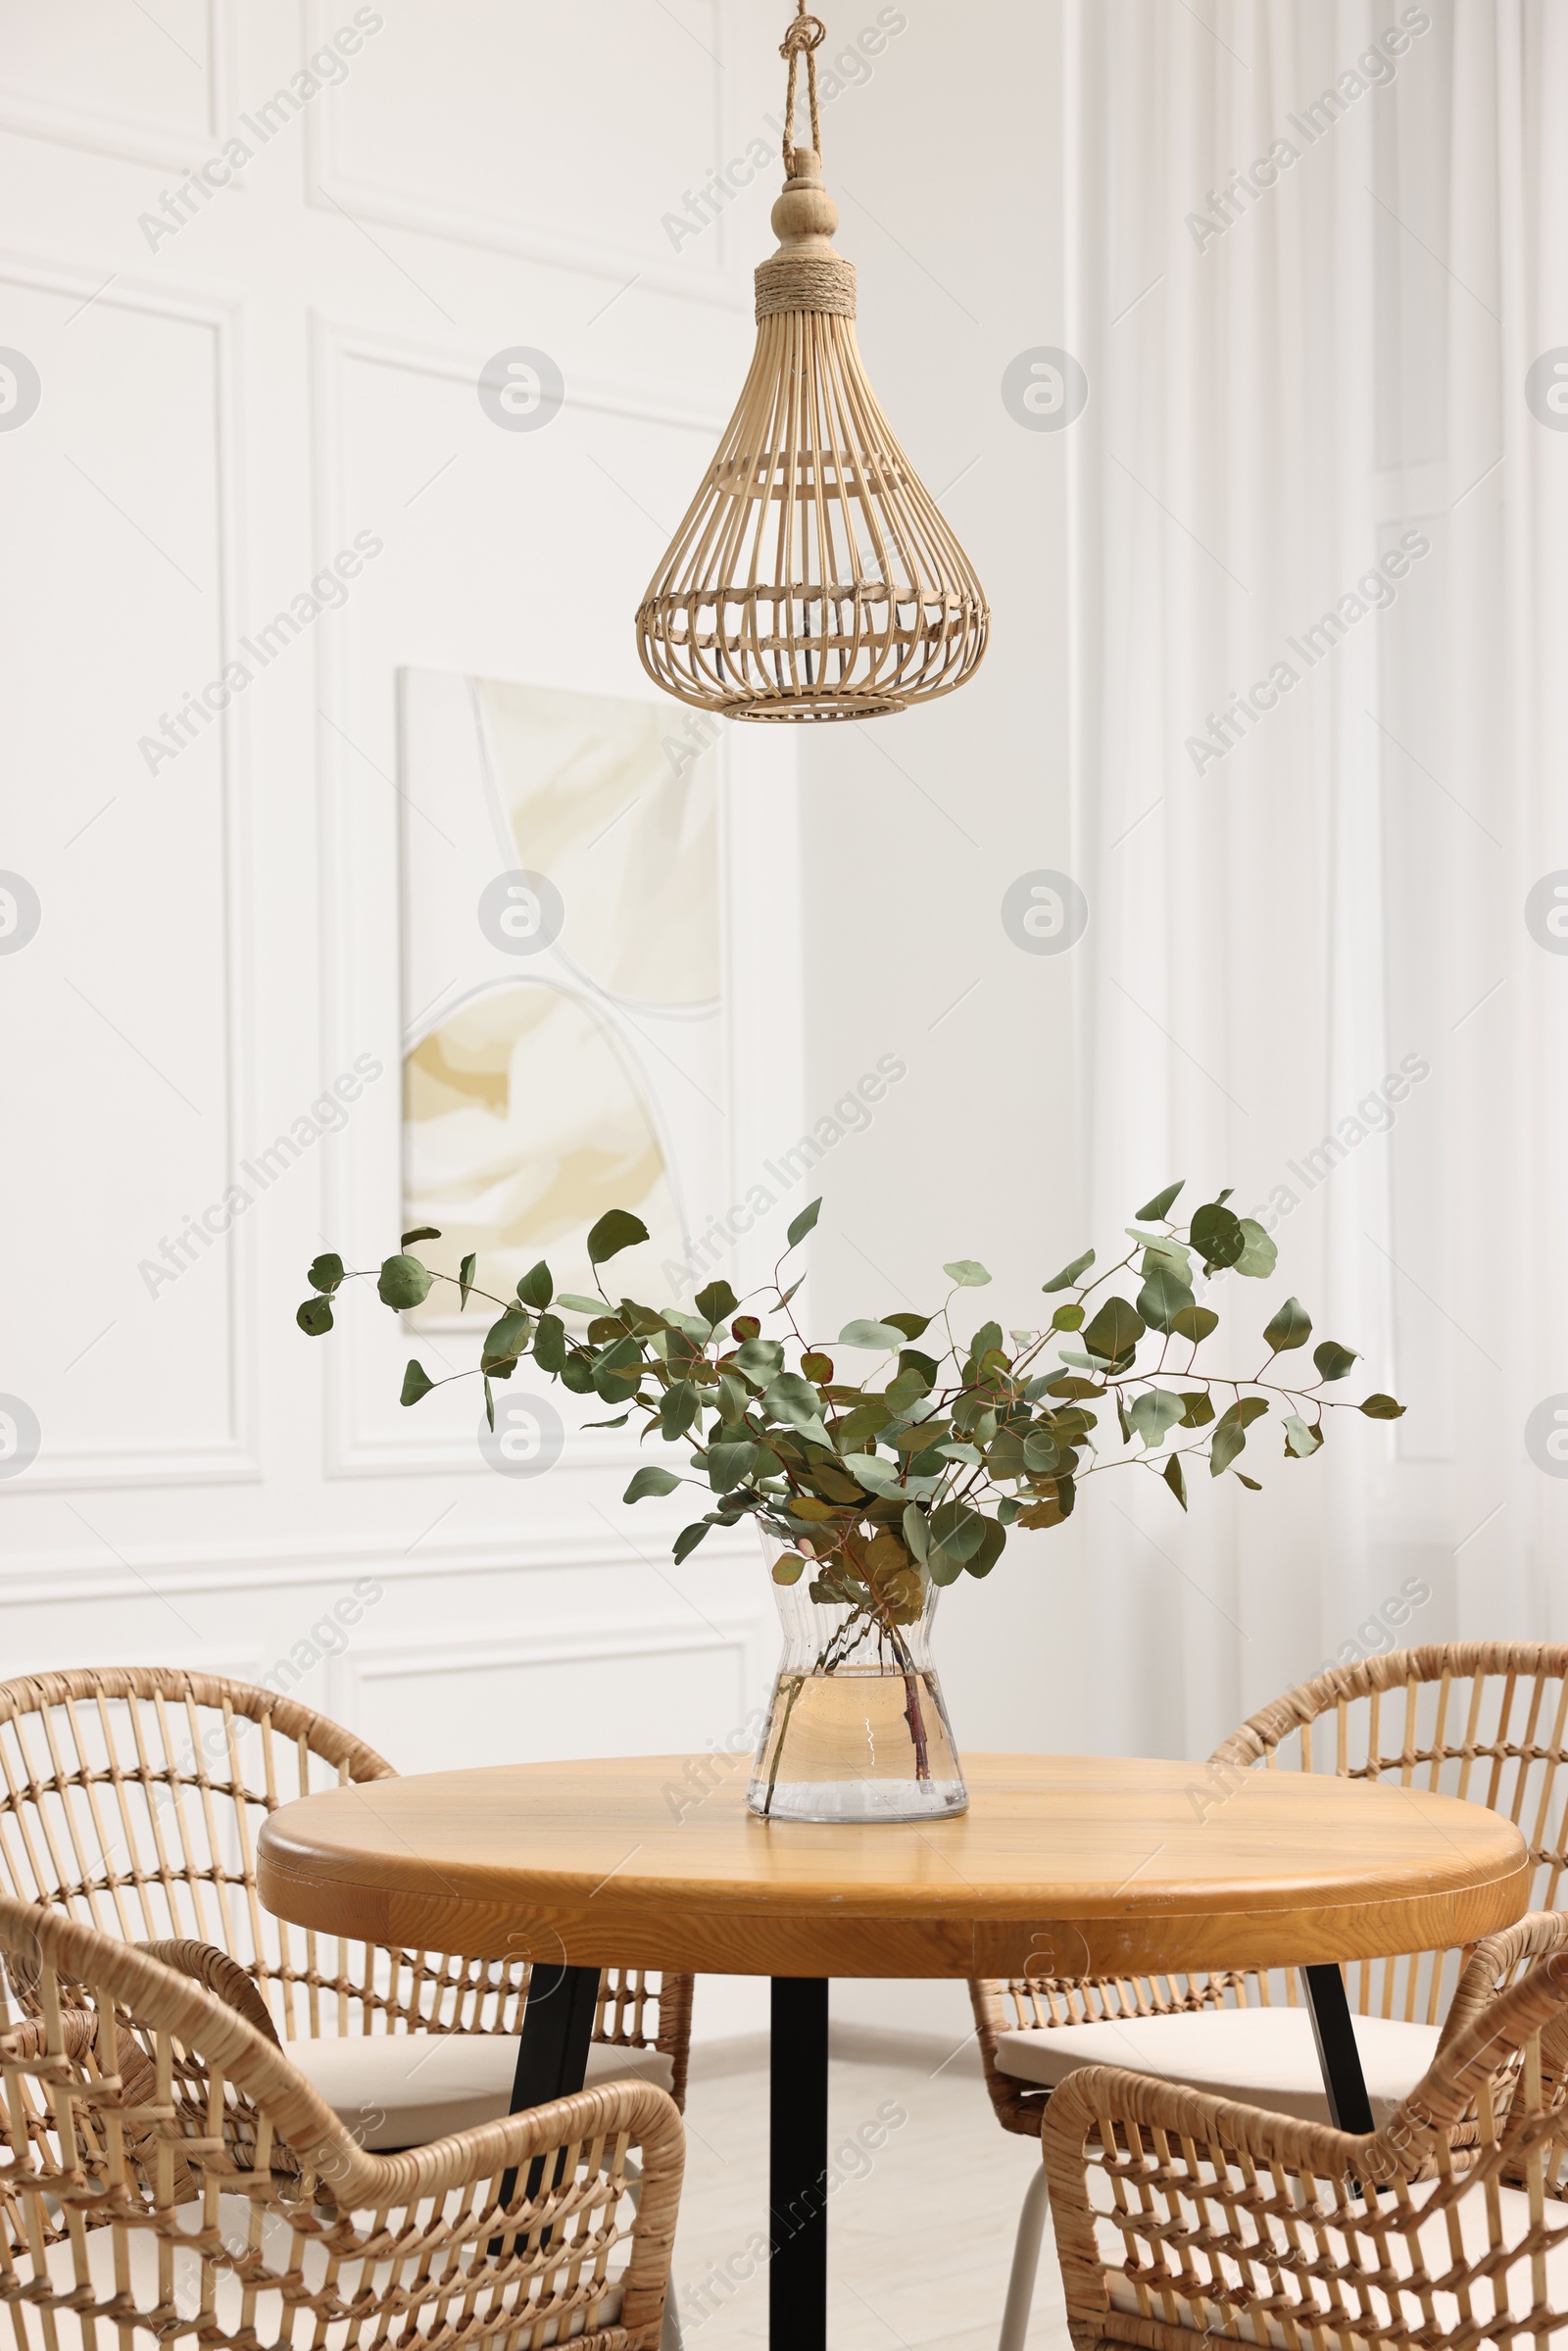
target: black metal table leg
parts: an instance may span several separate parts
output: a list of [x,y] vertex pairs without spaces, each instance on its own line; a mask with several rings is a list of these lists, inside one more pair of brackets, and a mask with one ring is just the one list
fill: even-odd
[[1333,2127],[1353,2135],[1369,2133],[1375,2129],[1342,1974],[1338,1964],[1304,1966],[1300,1972],[1310,2016]]
[[[598,1968],[535,1965],[530,1973],[510,2106],[513,2114],[583,2088],[602,1974]],[[544,2159],[538,2156],[530,2166],[526,2193],[533,2197],[541,2184]],[[502,2179],[502,2203],[510,2202],[515,2186],[515,2171],[509,2171]]]
[[774,1979],[771,1983],[769,2268],[769,2333],[774,2351],[826,2351],[828,2085],[828,1982],[824,1979]]

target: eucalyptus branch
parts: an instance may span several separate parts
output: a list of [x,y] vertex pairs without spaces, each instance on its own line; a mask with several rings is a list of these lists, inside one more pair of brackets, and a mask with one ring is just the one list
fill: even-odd
[[[379,1268],[348,1272],[332,1253],[316,1259],[298,1323],[313,1338],[333,1328],[333,1300],[346,1284],[374,1278],[380,1300],[398,1314],[421,1304],[437,1281],[497,1310],[472,1370],[432,1380],[415,1357],[404,1372],[404,1405],[466,1377],[480,1377],[492,1428],[495,1389],[524,1363],[569,1390],[641,1414],[640,1445],[654,1432],[688,1450],[689,1475],[649,1463],[631,1477],[627,1502],[706,1484],[710,1507],[674,1538],[674,1558],[685,1559],[711,1528],[754,1516],[789,1546],[773,1569],[780,1583],[812,1571],[811,1597],[838,1600],[901,1657],[927,1586],[990,1573],[1013,1529],[1049,1529],[1067,1519],[1084,1479],[1129,1465],[1158,1475],[1186,1509],[1186,1463],[1198,1458],[1254,1491],[1259,1483],[1237,1465],[1256,1426],[1278,1406],[1286,1459],[1306,1459],[1325,1443],[1325,1412],[1338,1408],[1393,1420],[1403,1408],[1383,1394],[1352,1402],[1320,1391],[1348,1375],[1357,1357],[1334,1340],[1314,1348],[1314,1382],[1263,1377],[1312,1336],[1309,1316],[1294,1297],[1278,1307],[1261,1334],[1268,1351],[1253,1377],[1196,1370],[1196,1355],[1221,1320],[1207,1300],[1226,1272],[1263,1281],[1275,1271],[1275,1245],[1254,1221],[1235,1216],[1222,1194],[1178,1227],[1167,1214],[1182,1187],[1174,1184],[1138,1210],[1133,1249],[1089,1281],[1096,1252],[1087,1249],[1043,1288],[1060,1298],[1046,1329],[1013,1335],[1010,1348],[994,1321],[961,1342],[954,1326],[955,1300],[992,1279],[974,1259],[949,1263],[950,1289],[933,1316],[906,1310],[845,1326],[836,1341],[816,1346],[804,1338],[782,1276],[789,1257],[815,1225],[819,1200],[797,1216],[756,1313],[721,1280],[696,1294],[694,1313],[610,1298],[600,1268],[649,1236],[637,1216],[615,1209],[593,1226],[586,1245],[597,1299],[559,1298],[548,1264],[535,1265],[506,1298],[478,1286],[472,1254],[455,1276],[411,1252],[439,1232],[417,1228]],[[1104,1398],[1113,1398],[1124,1449],[1105,1457],[1095,1435]],[[874,1368],[859,1381],[843,1378],[834,1356],[845,1348],[870,1354]],[[1091,1297],[1136,1266],[1136,1298],[1111,1289],[1089,1315]],[[1080,1365],[1045,1359],[1049,1346],[1076,1336]],[[1169,1363],[1178,1337],[1191,1345],[1185,1372]],[[563,1313],[587,1313],[586,1336],[568,1331]],[[940,1356],[922,1350],[926,1332],[947,1338]],[[1230,1390],[1232,1401],[1216,1415],[1213,1390]],[[763,1315],[784,1335],[763,1337]]]

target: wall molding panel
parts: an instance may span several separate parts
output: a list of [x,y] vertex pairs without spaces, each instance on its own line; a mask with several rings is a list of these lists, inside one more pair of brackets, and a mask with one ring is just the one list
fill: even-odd
[[[219,608],[216,634],[225,660],[244,631],[242,455],[239,415],[240,301],[200,295],[120,274],[105,288],[103,270],[91,264],[70,263],[0,250],[0,283],[76,301],[95,296],[95,306],[206,330],[212,339],[216,461],[212,563]],[[254,1248],[244,1219],[237,1220],[229,1236],[224,1260],[227,1341],[221,1359],[229,1434],[217,1444],[193,1441],[74,1445],[51,1440],[21,1487],[0,1486],[0,1502],[10,1494],[58,1493],[128,1486],[181,1487],[260,1480],[253,1371]],[[252,1088],[253,1006],[245,849],[248,802],[241,707],[232,704],[214,723],[220,763],[223,964],[219,980],[224,1001],[223,1167],[231,1172],[246,1154]]]

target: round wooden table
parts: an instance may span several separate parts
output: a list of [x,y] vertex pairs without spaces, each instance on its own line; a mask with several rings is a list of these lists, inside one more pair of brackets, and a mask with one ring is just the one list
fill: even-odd
[[1104,1975],[1286,1966],[1301,1967],[1334,2121],[1349,2131],[1372,2128],[1339,1962],[1462,1944],[1514,1922],[1527,1907],[1530,1860],[1521,1832],[1483,1805],[1407,1788],[1267,1770],[1214,1783],[1200,1766],[1134,1758],[966,1755],[971,1810],[955,1820],[851,1828],[759,1821],[744,1809],[749,1758],[704,1755],[511,1766],[351,1784],[284,1805],[263,1827],[258,1855],[261,1899],[288,1921],[331,1934],[476,1958],[523,1957],[534,1963],[512,2101],[514,2111],[582,2086],[602,1965],[770,1976],[774,2037],[789,2061],[772,2067],[770,2328],[775,2343],[808,2351],[826,2344],[827,1980],[832,1976]]

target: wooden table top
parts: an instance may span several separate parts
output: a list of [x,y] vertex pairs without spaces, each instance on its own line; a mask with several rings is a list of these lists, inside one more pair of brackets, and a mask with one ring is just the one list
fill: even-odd
[[464,1956],[777,1975],[951,1977],[1292,1965],[1459,1945],[1513,1922],[1526,1910],[1529,1856],[1518,1829],[1481,1804],[1404,1788],[1263,1769],[1212,1786],[1200,1765],[1129,1758],[968,1754],[969,1813],[921,1825],[822,1826],[756,1820],[743,1805],[751,1758],[701,1755],[504,1766],[348,1785],[285,1804],[265,1823],[258,1847],[261,1899],[284,1919],[331,1934]]

